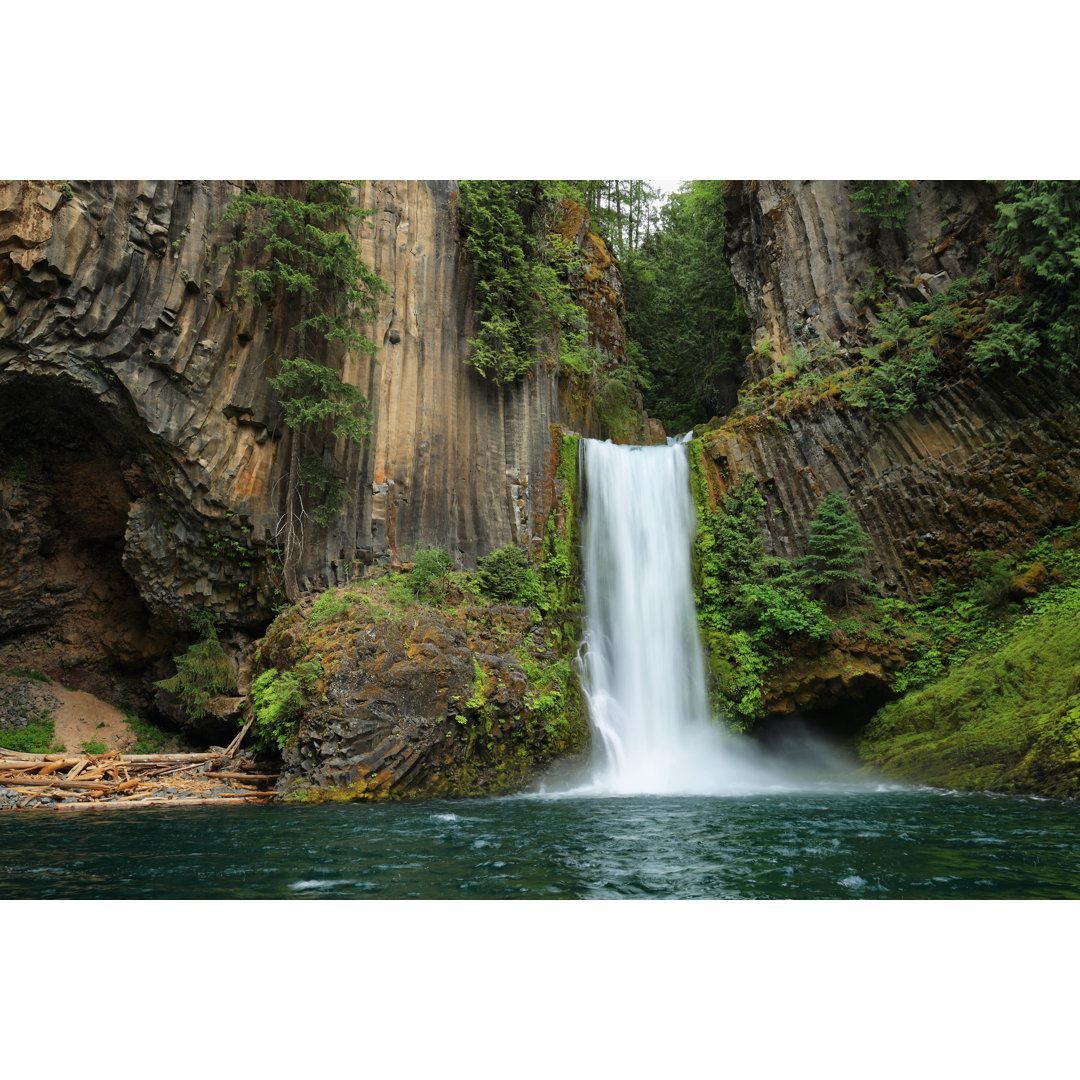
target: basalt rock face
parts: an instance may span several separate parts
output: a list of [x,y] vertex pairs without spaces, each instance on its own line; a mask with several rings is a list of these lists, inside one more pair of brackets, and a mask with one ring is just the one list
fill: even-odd
[[[153,638],[151,622],[171,634],[192,609],[209,608],[223,627],[263,627],[279,599],[275,539],[283,508],[290,436],[267,378],[289,343],[288,321],[237,302],[236,270],[251,255],[231,251],[238,227],[218,224],[240,181],[95,182],[20,181],[0,184],[0,556],[13,571],[4,574],[6,640],[60,626],[67,584],[107,577],[106,595],[82,606],[129,605],[119,636]],[[299,569],[300,581],[321,587],[346,581],[360,564],[407,559],[417,547],[439,544],[463,567],[507,542],[538,543],[549,508],[551,423],[597,434],[589,412],[576,407],[544,364],[520,384],[494,388],[463,362],[476,329],[472,273],[461,256],[452,182],[390,181],[362,184],[360,203],[374,212],[358,230],[364,258],[387,282],[373,329],[378,355],[349,362],[343,376],[368,395],[374,419],[370,445],[328,444],[322,450],[353,496],[329,529],[308,522]],[[295,183],[277,183],[259,188],[303,194]],[[69,539],[78,557],[59,554]],[[169,651],[163,637],[149,653]]]
[[[858,210],[861,204],[850,197],[859,185],[852,181],[741,181],[728,183],[725,191],[728,225],[725,235],[725,250],[757,340],[767,335],[775,358],[797,345],[825,337],[841,346],[858,345],[868,318],[866,307],[857,297],[860,287],[868,285],[875,270],[896,280],[892,287],[901,303],[928,299],[957,278],[971,275],[986,254],[987,231],[994,219],[998,188],[984,182],[946,181],[913,181],[907,215],[901,228],[885,228]],[[770,365],[754,355],[755,379],[764,374]]]
[[791,559],[805,553],[809,519],[828,491],[844,492],[873,542],[869,576],[888,594],[909,599],[922,593],[939,577],[958,580],[968,574],[971,551],[990,549],[1020,552],[1051,527],[1076,521],[1080,480],[1080,404],[1075,387],[1065,380],[1033,375],[1001,376],[991,381],[961,380],[941,388],[928,407],[887,423],[877,422],[863,412],[826,401],[781,421],[765,416],[737,422],[704,435],[706,450],[723,480],[752,472],[767,503],[764,520],[766,552]]
[[[1036,374],[977,373],[969,368],[942,385],[925,407],[888,422],[827,395],[800,409],[765,408],[758,413],[729,420],[703,436],[720,485],[748,471],[758,477],[768,505],[764,517],[766,551],[790,559],[805,553],[808,521],[826,492],[845,493],[874,543],[869,567],[873,581],[887,593],[909,599],[926,590],[937,577],[968,577],[970,551],[985,549],[1020,551],[1053,525],[1075,522],[1080,484],[1080,394],[1074,380]],[[750,357],[756,380],[778,367],[782,353],[826,340],[841,352],[863,340],[872,313],[856,302],[855,293],[875,265],[894,275],[889,292],[900,305],[932,296],[958,277],[971,275],[982,258],[997,191],[989,183],[913,182],[909,217],[901,230],[879,230],[853,207],[850,182],[760,182],[729,185],[727,250],[759,339],[767,335],[773,348]]]
[[509,543],[538,544],[550,507],[541,496],[548,456],[550,423],[558,423],[591,435],[600,431],[586,409],[575,407],[557,378],[541,363],[524,381],[498,388],[463,363],[479,324],[472,304],[473,274],[462,258],[454,209],[457,188],[453,182],[379,182],[366,185],[363,203],[375,211],[361,237],[365,260],[382,276],[390,290],[380,303],[376,332],[379,360],[355,380],[371,400],[375,429],[370,448],[355,466],[365,482],[358,490],[353,524],[343,521],[341,543],[328,542],[321,574],[331,585],[341,578],[341,553],[365,561],[409,556],[418,548],[438,544],[451,552],[457,566],[473,568],[478,557]]

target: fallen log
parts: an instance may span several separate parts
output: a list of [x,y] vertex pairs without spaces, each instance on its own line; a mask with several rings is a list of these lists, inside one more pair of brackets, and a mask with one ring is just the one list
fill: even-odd
[[62,768],[71,763],[66,760],[57,762],[29,761],[6,761],[0,758],[0,772],[19,771],[33,771],[47,769],[51,772],[56,768]]
[[75,780],[59,779],[51,777],[41,777],[29,776],[8,782],[7,786],[18,788],[30,786],[45,787],[53,787],[61,789],[87,790],[94,789],[105,791],[112,791],[116,789],[116,785],[110,781],[98,780]]
[[243,772],[236,772],[232,771],[226,772],[207,772],[200,775],[207,779],[224,779],[250,781],[277,780],[280,774],[266,774]]
[[235,756],[244,738],[253,724],[255,718],[254,713],[249,707],[249,718],[240,731],[230,743],[226,750],[227,755],[231,757]]
[[124,755],[122,759],[126,764],[185,762],[204,762],[220,758],[224,759],[227,755],[222,751],[214,751],[212,752],[199,752],[164,754],[142,754]]
[[9,758],[26,761],[28,760],[43,761],[62,760],[69,756],[64,753],[46,754],[37,754],[13,751],[0,747],[0,759]]
[[[264,798],[269,797],[271,793],[266,792],[244,791],[237,791],[235,792],[221,792],[214,796],[214,798],[230,799],[243,798]],[[187,801],[182,799],[180,801]]]
[[[90,802],[71,802],[57,805],[48,809],[69,811],[86,810],[129,809],[149,807],[170,808],[181,806],[235,805],[235,799],[222,796],[182,799],[157,798]],[[236,793],[253,804],[265,805],[267,797],[256,794]]]
[[69,780],[73,779],[89,765],[89,758],[83,758],[70,770],[66,777]]

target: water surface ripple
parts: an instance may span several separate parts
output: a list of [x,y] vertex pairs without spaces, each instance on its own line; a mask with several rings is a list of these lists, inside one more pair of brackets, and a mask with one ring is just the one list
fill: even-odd
[[1080,898],[1080,813],[1074,803],[1022,797],[970,795],[928,790],[841,791],[825,790],[730,796],[523,797],[451,802],[212,808],[69,814],[33,812],[0,816],[0,899],[367,899],[578,899],[611,898],[975,899]]

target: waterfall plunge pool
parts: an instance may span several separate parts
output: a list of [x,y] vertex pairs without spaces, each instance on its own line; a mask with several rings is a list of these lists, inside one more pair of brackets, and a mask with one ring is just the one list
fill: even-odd
[[0,817],[0,899],[574,899],[620,898],[811,899],[1080,899],[1080,815],[1072,803],[1046,799],[917,789],[827,786],[729,796],[525,796],[466,801],[146,810],[124,814],[30,812]]

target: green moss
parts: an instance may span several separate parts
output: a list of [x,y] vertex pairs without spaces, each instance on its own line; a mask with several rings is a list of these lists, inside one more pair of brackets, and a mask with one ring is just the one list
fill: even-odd
[[1080,586],[1051,589],[1029,613],[1017,621],[998,648],[975,653],[939,680],[882,709],[871,721],[857,744],[860,755],[880,771],[905,779],[961,789],[984,789],[1077,797],[1080,791]]
[[3,673],[17,677],[25,678],[44,683],[49,683],[51,680],[45,675],[37,669],[26,666],[17,665],[3,670]]
[[580,538],[577,514],[578,498],[578,460],[580,435],[560,436],[555,478],[558,495],[557,505],[549,516],[545,529],[540,572],[547,596],[548,611],[558,623],[571,623],[580,628],[581,594]]

